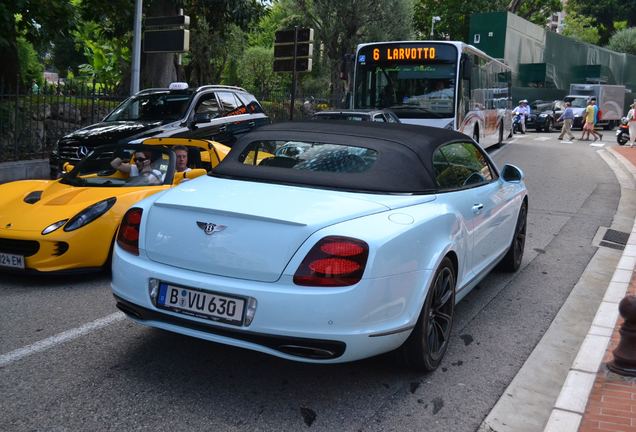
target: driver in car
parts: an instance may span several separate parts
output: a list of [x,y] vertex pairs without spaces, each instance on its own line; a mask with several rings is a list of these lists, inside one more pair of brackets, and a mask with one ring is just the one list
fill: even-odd
[[123,173],[128,173],[130,178],[137,177],[144,177],[146,184],[162,184],[162,172],[153,168],[151,164],[152,163],[151,152],[147,151],[136,151],[134,157],[134,163],[123,162],[121,158],[117,157],[110,162],[111,166],[115,169]]

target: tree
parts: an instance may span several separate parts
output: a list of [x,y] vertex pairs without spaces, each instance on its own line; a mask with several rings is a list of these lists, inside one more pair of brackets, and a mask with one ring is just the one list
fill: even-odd
[[483,12],[509,11],[540,26],[544,26],[547,20],[553,12],[561,10],[562,6],[559,0],[474,0],[470,1],[464,0],[418,0],[415,4],[415,27],[421,38],[428,38],[430,33],[432,16],[440,16],[441,20],[435,27],[438,35],[443,34],[447,35],[453,40],[467,41],[470,15]]
[[96,23],[92,22],[83,22],[79,30],[73,32],[77,41],[82,41],[85,57],[88,61],[78,67],[82,74],[99,83],[104,84],[112,88],[121,85],[122,71],[125,70],[131,59],[130,50],[127,45],[115,37],[105,37],[100,26]]
[[239,76],[240,84],[261,97],[267,97],[277,87],[279,80],[279,76],[273,72],[272,64],[273,58],[273,48],[257,47],[251,47],[245,51],[240,61]]
[[627,27],[636,27],[636,1],[630,0],[568,0],[566,10],[569,15],[571,12],[591,18],[592,18],[599,31],[599,42],[603,45],[607,43],[616,30],[620,30],[615,25],[621,21],[627,21]]
[[[190,0],[185,2],[186,10],[191,17],[191,52],[185,56],[189,67],[185,69],[190,83],[202,84],[219,83],[229,63],[233,47],[236,47],[236,39],[232,40],[238,29],[254,27],[259,18],[265,13],[265,7],[257,0]],[[241,54],[234,52],[237,57]]]
[[[259,18],[264,8],[259,0],[144,0],[144,17],[177,15],[179,8],[183,8],[185,14],[190,16],[191,21],[190,32],[190,52],[183,55],[184,71],[177,64],[177,56],[172,53],[142,53],[141,82],[142,87],[163,86],[183,75],[194,78],[190,84],[198,84],[216,82],[220,80],[227,65],[229,56],[226,41],[232,36],[233,24],[237,24],[242,28],[250,28],[253,21]],[[104,35],[120,39],[128,47],[132,47],[132,30],[134,9],[130,0],[81,0],[81,18],[90,21],[98,22],[104,26]]]
[[610,39],[607,47],[612,50],[619,52],[631,54],[636,56],[636,27],[631,27],[619,31],[614,34]]
[[[74,10],[70,0],[12,0],[0,2],[0,57],[4,63],[0,71],[0,81],[10,88],[14,86],[19,73],[18,44],[18,37],[22,36],[27,41],[38,51],[51,40],[58,36],[67,34],[73,22],[74,16]],[[23,78],[22,84],[26,83]]]
[[600,39],[599,31],[593,18],[580,15],[574,12],[569,12],[565,17],[563,30],[562,34],[564,35],[580,41],[592,44],[598,44]]
[[296,0],[289,3],[295,13],[295,24],[305,25],[314,28],[316,33],[316,39],[321,42],[324,49],[325,59],[330,75],[330,85],[331,105],[336,106],[340,104],[346,89],[339,75],[345,56],[354,53],[357,44],[379,38],[386,39],[405,39],[410,37],[412,33],[412,20],[413,6],[411,1],[399,0],[385,0],[381,2],[374,0],[360,0],[343,2],[338,0]]

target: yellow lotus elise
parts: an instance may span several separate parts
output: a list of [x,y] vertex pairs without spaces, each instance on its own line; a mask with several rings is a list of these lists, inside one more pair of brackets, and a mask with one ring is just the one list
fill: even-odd
[[[67,164],[64,169],[69,173],[56,180],[21,180],[0,185],[0,270],[23,272],[68,272],[98,270],[109,265],[114,237],[123,215],[132,204],[151,195],[177,185],[185,180],[204,175],[216,166],[230,149],[214,141],[191,139],[167,138],[145,139],[141,144],[107,145],[96,148],[74,167]],[[178,171],[177,154],[183,154],[187,151],[187,171]]]

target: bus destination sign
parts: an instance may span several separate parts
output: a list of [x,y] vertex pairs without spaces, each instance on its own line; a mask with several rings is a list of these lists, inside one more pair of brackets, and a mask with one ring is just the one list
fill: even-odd
[[409,63],[424,64],[429,62],[434,63],[442,62],[444,63],[456,61],[457,53],[456,49],[451,45],[445,45],[437,43],[429,44],[381,44],[369,45],[361,48],[358,52],[357,63],[362,65],[379,64]]
[[416,61],[427,60],[436,60],[436,48],[432,47],[414,47],[408,48],[374,48],[372,54],[374,61],[379,61],[412,60]]

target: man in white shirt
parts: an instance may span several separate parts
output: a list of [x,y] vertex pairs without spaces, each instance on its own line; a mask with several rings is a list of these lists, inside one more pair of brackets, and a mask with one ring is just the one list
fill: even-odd
[[530,115],[531,111],[529,104],[528,106],[528,101],[524,99],[519,101],[519,105],[513,110],[513,114],[517,115],[518,113],[520,116],[520,122],[523,135],[526,131],[525,122],[526,118]]
[[150,152],[146,151],[136,151],[134,158],[134,163],[123,162],[121,158],[117,157],[110,163],[113,168],[123,173],[128,173],[130,178],[142,176],[145,178],[145,183],[150,184],[163,184],[163,177],[161,171],[152,168],[151,163],[152,161]]

